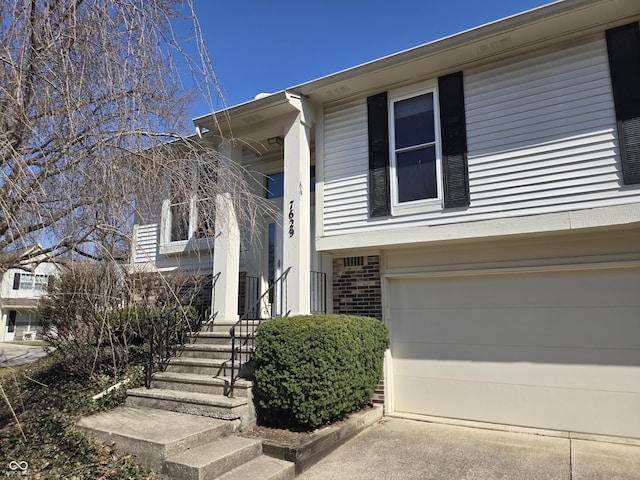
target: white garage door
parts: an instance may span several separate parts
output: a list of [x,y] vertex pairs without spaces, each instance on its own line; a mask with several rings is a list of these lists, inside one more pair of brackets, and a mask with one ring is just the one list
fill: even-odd
[[612,269],[390,279],[388,283],[389,318],[392,362],[392,402],[395,412],[429,415],[544,428],[636,437],[640,437],[640,268]]

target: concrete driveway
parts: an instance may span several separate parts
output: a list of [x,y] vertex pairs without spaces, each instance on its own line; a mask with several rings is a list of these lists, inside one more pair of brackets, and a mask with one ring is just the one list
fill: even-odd
[[42,346],[22,344],[18,342],[0,342],[0,367],[16,366],[30,363],[48,354]]
[[623,480],[640,479],[640,441],[631,440],[614,443],[590,440],[588,436],[581,436],[582,439],[570,438],[566,433],[558,432],[559,437],[525,433],[515,433],[479,428],[447,425],[389,417],[384,417],[296,478],[304,480],[357,479],[405,480],[422,479],[460,479],[493,480],[497,479],[538,480],[550,479],[575,480],[616,479]]

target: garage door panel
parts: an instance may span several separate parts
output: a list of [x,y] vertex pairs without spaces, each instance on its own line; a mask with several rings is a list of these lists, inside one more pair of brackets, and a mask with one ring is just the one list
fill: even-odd
[[[413,413],[427,408],[429,415],[533,427],[622,436],[635,437],[640,429],[640,395],[631,393],[588,391],[577,389],[549,389],[520,385],[474,383],[435,379],[427,385],[412,378],[399,375],[394,380],[400,390],[414,390],[415,395],[397,399],[395,403],[395,411]],[[593,400],[585,403],[584,398],[588,395]],[[607,405],[617,405],[616,409],[606,408]]]
[[391,340],[393,406],[396,411],[538,427],[640,437],[640,294],[640,267],[607,269],[498,274],[391,279],[387,284],[388,318]]
[[497,344],[447,343],[415,342],[398,342],[393,343],[391,350],[394,359],[445,360],[481,361],[490,362],[524,362],[570,364],[635,366],[640,365],[640,348],[611,348],[600,346],[586,346],[582,347],[566,346],[512,345]]
[[637,313],[639,307],[579,307],[571,309],[546,307],[537,309],[499,308],[467,309],[451,309],[433,308],[428,310],[428,315],[425,310],[401,308],[394,309],[389,321],[394,337],[401,341],[409,341],[450,344],[454,343],[471,344],[475,343],[497,345],[508,343],[515,345],[570,347],[635,348],[638,344],[637,337],[628,335],[632,332],[640,336],[640,324],[634,317]]
[[640,370],[633,368],[620,368],[616,366],[521,362],[459,361],[425,361],[414,357],[410,359],[394,359],[397,371],[404,375],[409,375],[418,380],[422,379],[427,382],[435,379],[500,384],[523,385],[545,387],[637,393],[640,382]]
[[[611,271],[538,272],[522,274],[514,273],[460,276],[439,276],[429,280],[419,279],[411,284],[403,283],[403,290],[396,295],[400,305],[410,304],[414,307],[422,309],[431,307],[431,298],[438,298],[440,308],[474,308],[494,307],[496,294],[500,296],[501,305],[520,307],[530,306],[535,308],[546,305],[570,307],[583,306],[591,307],[612,306],[638,306],[637,289],[638,275],[636,269],[630,268]],[[467,289],[469,282],[475,283],[481,281],[477,288]],[[609,287],[613,281],[619,287],[613,290]],[[510,281],[517,276],[517,282]],[[460,295],[460,290],[464,290],[464,295]],[[579,276],[579,283],[575,282]]]

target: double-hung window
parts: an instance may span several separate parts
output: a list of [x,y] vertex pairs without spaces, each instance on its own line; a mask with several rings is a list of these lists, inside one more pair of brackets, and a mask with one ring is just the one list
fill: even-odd
[[215,214],[215,198],[213,184],[215,180],[215,174],[211,169],[201,165],[194,169],[189,181],[177,180],[173,181],[170,188],[170,198],[168,207],[166,228],[169,242],[179,242],[193,239],[210,238],[214,236]]
[[13,290],[30,290],[45,291],[48,286],[50,277],[48,275],[24,273],[14,273],[14,277]]
[[381,92],[367,98],[367,122],[369,157],[369,213],[371,217],[384,217],[397,214],[409,214],[424,208],[467,208],[470,204],[464,97],[464,85],[462,72],[456,72],[437,78],[437,88],[400,97]]
[[434,92],[427,92],[416,96],[391,99],[390,120],[392,198],[395,207],[399,207],[435,203],[441,197],[439,153],[439,147],[437,143],[436,106]]
[[185,193],[178,190],[178,186],[173,186],[169,208],[169,222],[170,226],[169,233],[170,236],[169,241],[173,242],[187,240],[191,237],[190,221],[191,213],[191,203],[190,195],[185,195]]

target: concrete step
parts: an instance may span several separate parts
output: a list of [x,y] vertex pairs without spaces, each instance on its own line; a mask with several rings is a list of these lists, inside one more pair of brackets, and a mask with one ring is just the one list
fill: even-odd
[[[230,329],[236,325],[236,321],[222,320],[214,320],[213,322],[208,324],[204,325],[201,331],[206,332],[222,332],[229,333]],[[243,321],[242,326],[243,329],[249,328],[254,329],[261,323],[257,320],[249,320],[247,321]]]
[[262,455],[216,478],[219,480],[288,480],[295,478],[295,463],[263,455]]
[[239,421],[238,430],[245,430],[256,425],[256,411],[251,399],[244,397],[236,397],[230,398],[223,395],[213,395],[195,392],[188,392],[163,389],[156,389],[136,388],[127,391],[126,405],[133,407],[151,408],[220,419]]
[[230,329],[236,324],[236,321],[226,320],[222,320],[218,319],[211,322],[205,323],[201,329],[201,332],[222,332],[229,333]]
[[[226,345],[231,343],[231,338],[228,331],[226,332],[200,332],[199,334],[195,334],[189,337],[192,344],[209,344]],[[242,338],[254,337],[252,335],[243,335]]]
[[235,468],[261,455],[262,451],[262,444],[260,440],[231,436],[214,442],[198,446],[170,456],[165,460],[162,473],[176,480],[200,480],[217,478]]
[[110,411],[83,418],[78,422],[78,427],[96,441],[105,444],[115,443],[118,449],[136,456],[138,462],[155,471],[161,471],[163,462],[167,457],[205,443],[210,443],[234,431],[238,423],[211,418],[206,418],[170,411],[124,406]]
[[[176,373],[187,373],[214,376],[230,376],[231,372],[231,363],[230,359],[214,359],[200,358],[178,357],[172,357],[167,364],[165,371]],[[239,366],[237,363],[235,367],[237,372]]]
[[185,344],[180,354],[180,358],[204,358],[230,360],[231,356],[231,342],[227,344],[201,344],[203,343]]
[[[213,395],[228,395],[229,391],[230,377],[214,377],[205,375],[169,372],[156,372],[153,376],[151,385],[153,389],[157,388],[187,392],[195,392]],[[251,394],[253,382],[243,379],[238,379],[234,387],[234,396],[251,398]]]
[[128,390],[126,404],[130,406],[161,409],[228,420],[239,419],[249,402],[249,398],[238,397],[230,398],[223,395],[216,395],[194,392],[188,392],[165,389],[158,389],[137,388]]

